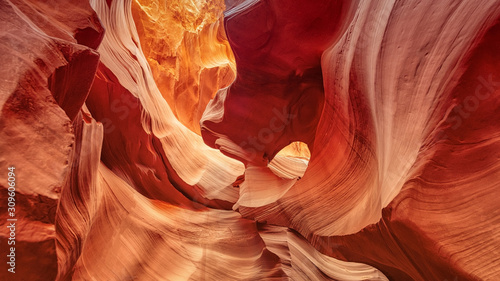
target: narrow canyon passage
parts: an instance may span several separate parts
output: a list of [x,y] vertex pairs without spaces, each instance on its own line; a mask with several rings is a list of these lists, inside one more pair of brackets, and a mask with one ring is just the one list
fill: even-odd
[[412,280],[417,281],[500,280],[500,53],[500,1],[358,0],[210,0],[83,0],[0,0],[1,45],[0,94],[0,246],[2,261],[0,280]]

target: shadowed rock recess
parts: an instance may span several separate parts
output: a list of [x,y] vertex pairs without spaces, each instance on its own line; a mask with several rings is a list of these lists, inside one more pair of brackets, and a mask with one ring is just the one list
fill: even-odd
[[0,0],[0,253],[0,280],[153,280],[404,280],[425,281],[500,280],[500,0],[350,0],[81,0]]

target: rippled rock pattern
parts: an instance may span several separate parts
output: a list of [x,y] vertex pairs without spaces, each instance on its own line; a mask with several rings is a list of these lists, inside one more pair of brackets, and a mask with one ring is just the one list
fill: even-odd
[[[440,1],[244,0],[209,1],[165,0],[0,0],[1,47],[0,114],[0,218],[1,280],[455,280],[500,280],[500,48],[500,1],[444,0]],[[6,263],[9,250],[7,167],[16,166],[16,273],[8,273]]]

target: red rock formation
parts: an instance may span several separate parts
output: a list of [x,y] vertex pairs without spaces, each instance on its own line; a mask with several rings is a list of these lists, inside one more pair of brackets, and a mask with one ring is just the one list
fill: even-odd
[[[496,25],[499,15],[499,3],[492,3],[479,9],[472,3],[448,3],[451,8],[438,11],[441,3],[374,3],[359,6],[350,26],[339,42],[323,53],[321,64],[325,91],[325,106],[317,127],[308,169],[302,178],[278,202],[257,208],[239,208],[243,215],[260,221],[292,227],[310,239],[323,253],[376,266],[394,280],[421,280],[468,279],[495,280],[499,274],[497,257],[491,257],[488,249],[494,249],[499,242],[494,235],[500,227],[496,210],[499,204],[482,196],[497,194],[499,176],[496,122],[491,119],[498,110],[498,70],[495,52],[499,43]],[[258,66],[266,70],[255,71],[262,74],[274,66],[266,50],[274,50],[272,40],[256,40],[269,37],[270,27],[259,24],[251,35],[261,51],[253,53],[253,61],[264,60]],[[229,96],[247,97],[251,91],[238,88],[239,83],[250,80],[237,59],[238,75],[235,82],[217,103],[220,115],[225,117],[235,110]],[[206,121],[207,131],[220,138],[237,139],[240,134],[233,134],[231,122],[238,122],[238,117],[227,117],[212,124]],[[247,57],[252,46],[245,41],[250,35],[236,31],[240,37],[231,36],[231,27],[226,28],[236,58]],[[261,3],[239,10],[226,23],[252,21],[247,15],[262,8],[273,16],[273,8]],[[263,156],[271,155],[284,144],[273,142],[271,148],[262,146]],[[256,78],[253,84],[270,85],[266,76]],[[364,228],[379,219],[381,209],[389,204],[380,223]],[[269,107],[256,102],[252,112]],[[466,27],[461,20],[465,16],[474,18]],[[216,146],[218,142],[208,135],[206,143]],[[253,125],[258,129],[266,122],[257,120]],[[435,11],[423,20],[420,16],[430,10]],[[270,25],[286,26],[286,19]],[[352,234],[343,238],[332,235]],[[368,244],[375,249],[367,252]],[[362,29],[372,27],[371,33]]]
[[[500,274],[497,246],[500,242],[497,234],[500,229],[500,217],[498,211],[498,184],[500,179],[498,130],[499,122],[491,119],[500,108],[500,77],[499,73],[500,57],[496,51],[500,46],[500,23],[498,19],[489,23],[486,34],[481,34],[477,43],[473,44],[470,52],[449,91],[442,99],[449,101],[450,107],[446,118],[432,130],[420,149],[414,166],[400,192],[383,212],[382,220],[358,233],[340,238],[332,237],[319,241],[317,245],[338,244],[338,250],[321,246],[324,252],[330,255],[343,255],[350,260],[369,263],[386,272],[388,277],[398,280],[408,279],[419,280],[496,280]],[[358,246],[374,241],[378,241],[370,251]]]
[[[238,74],[234,83],[224,92],[219,94],[216,101],[211,103],[206,111],[202,123],[202,133],[207,144],[217,148],[218,135],[223,134],[247,152],[251,152],[249,158],[236,155],[226,150],[226,153],[240,159],[245,163],[266,164],[284,147],[294,141],[302,141],[312,146],[316,127],[324,103],[323,84],[321,73],[320,58],[324,50],[342,34],[344,24],[350,20],[350,16],[355,7],[339,1],[322,1],[305,9],[307,2],[299,1],[289,5],[288,9],[283,9],[284,2],[251,1],[246,8],[236,7],[226,12],[225,23],[229,41],[235,54]],[[234,126],[233,123],[251,120],[246,126]],[[254,108],[255,101],[259,101],[260,106]]]
[[[0,269],[0,280],[472,280],[497,280],[500,276],[500,219],[499,206],[500,158],[498,114],[500,110],[500,2],[444,1],[302,1],[230,0],[224,1],[91,0],[89,4],[64,1],[0,0],[0,19],[2,26],[0,100],[0,171],[16,166],[16,274]],[[0,211],[0,251],[3,262],[8,252],[8,210],[3,202]],[[7,172],[0,172],[0,201],[8,202]]]
[[[73,3],[58,1],[0,1],[0,7],[2,34],[2,41],[0,54],[3,65],[1,70],[0,119],[0,183],[2,187],[1,204],[1,252],[3,264],[0,276],[1,280],[53,280],[57,273],[55,241],[56,234],[54,228],[56,210],[61,190],[64,186],[74,138],[71,123],[85,101],[96,70],[99,56],[95,50],[102,37],[103,30],[96,15],[87,2]],[[7,201],[7,169],[10,165],[15,167],[16,183],[16,238],[15,245],[8,245],[6,237],[10,235],[7,231],[8,222]],[[16,274],[8,273],[5,260],[9,246],[16,246]]]

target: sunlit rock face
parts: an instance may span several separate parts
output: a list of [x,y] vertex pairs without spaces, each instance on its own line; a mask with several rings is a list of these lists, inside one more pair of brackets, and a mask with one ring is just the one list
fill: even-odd
[[[1,42],[0,118],[1,258],[0,280],[471,280],[500,280],[500,134],[500,1],[337,1],[331,0],[309,1],[168,1],[122,0],[60,1],[0,0]],[[8,167],[16,167],[15,273],[7,272],[8,237]]]
[[215,94],[218,89],[226,87],[234,80],[235,74],[234,58],[225,35],[222,15],[225,5],[220,1],[148,1],[132,1],[132,13],[139,37],[143,52],[150,66],[155,82],[177,119],[191,130],[199,134],[200,130],[199,121],[208,102]]

